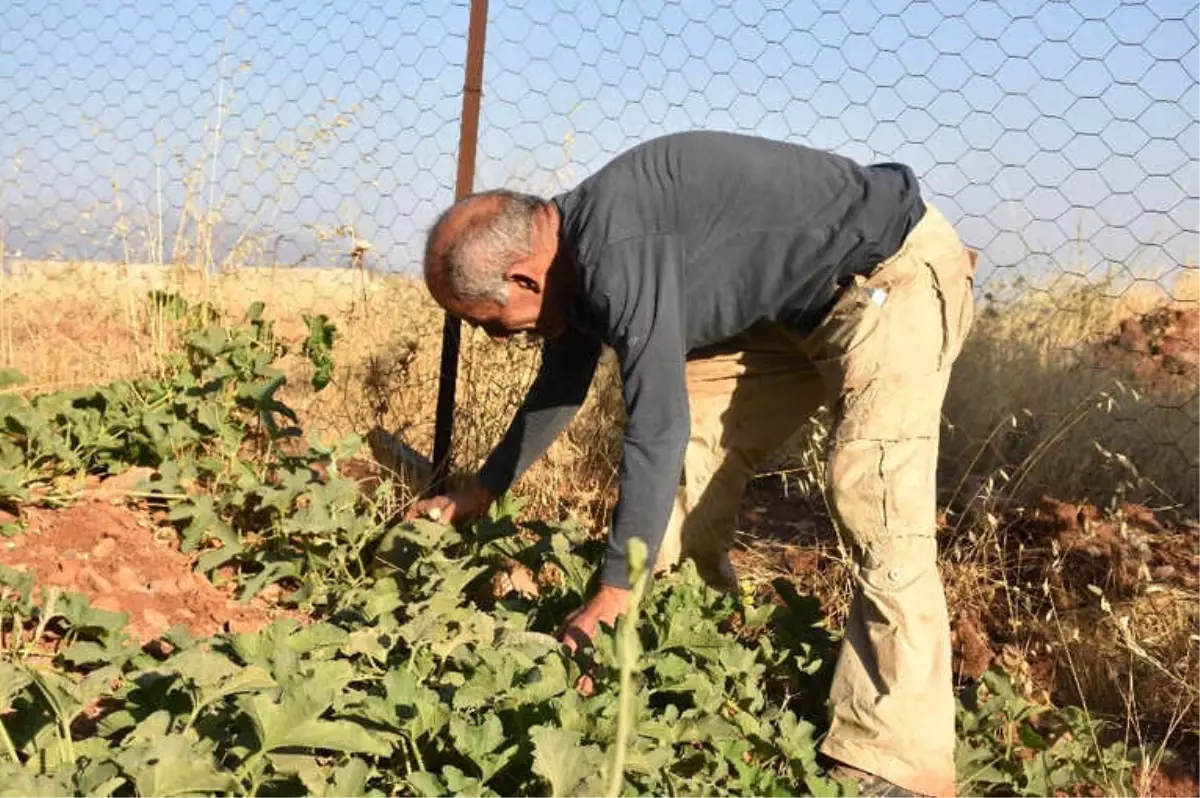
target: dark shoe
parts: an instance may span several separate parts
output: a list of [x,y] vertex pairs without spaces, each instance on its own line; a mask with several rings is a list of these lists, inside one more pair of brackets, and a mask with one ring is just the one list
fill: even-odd
[[919,793],[911,792],[880,777],[848,766],[838,764],[829,771],[829,776],[837,780],[855,782],[860,796],[897,797],[919,796]]

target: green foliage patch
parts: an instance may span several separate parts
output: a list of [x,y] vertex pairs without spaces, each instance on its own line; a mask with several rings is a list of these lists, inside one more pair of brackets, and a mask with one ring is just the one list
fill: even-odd
[[[163,296],[183,329],[183,351],[166,363],[160,377],[26,399],[0,394],[0,497],[6,504],[68,502],[80,474],[115,474],[137,464],[154,470],[136,496],[164,506],[202,572],[233,564],[243,598],[283,580],[312,621],[281,620],[256,632],[197,639],[178,627],[165,634],[166,647],[140,647],[124,634],[124,616],[90,607],[85,597],[38,590],[24,574],[0,570],[0,795],[548,795],[610,794],[843,795],[854,790],[826,776],[816,754],[836,642],[816,601],[779,580],[776,601],[754,606],[707,588],[690,565],[650,583],[639,605],[640,623],[601,631],[591,651],[570,655],[554,635],[564,616],[585,601],[602,546],[571,521],[517,523],[521,502],[506,496],[466,531],[426,521],[395,523],[387,483],[368,496],[337,467],[356,451],[357,440],[296,446],[296,415],[277,398],[284,380],[260,305],[238,325],[223,326],[203,310]],[[1002,674],[990,674],[962,697],[959,755],[960,788],[973,794],[1046,794],[1098,784],[1111,791],[1128,790],[1133,751],[1097,743],[1097,725],[1080,712],[1035,707],[1017,696]],[[308,318],[315,388],[328,383],[334,334],[326,319]],[[517,564],[540,576],[537,596],[494,590],[493,577]],[[585,673],[594,685],[589,693],[576,688]],[[58,641],[47,654],[46,632]]]

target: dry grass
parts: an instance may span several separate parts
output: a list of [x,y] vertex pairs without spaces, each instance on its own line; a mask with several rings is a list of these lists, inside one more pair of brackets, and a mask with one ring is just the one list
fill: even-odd
[[[8,273],[0,276],[0,368],[16,368],[27,380],[13,390],[29,393],[63,389],[153,372],[160,356],[173,345],[167,324],[149,298],[151,291],[173,291],[191,300],[207,302],[229,317],[238,318],[256,299],[266,302],[266,316],[275,322],[275,334],[285,353],[280,362],[291,379],[285,398],[299,412],[305,425],[325,437],[384,428],[425,454],[432,449],[442,317],[422,286],[410,279],[360,270],[246,268],[215,274],[142,265],[8,261]],[[616,431],[622,412],[610,360],[606,358],[591,395],[574,424],[520,484],[533,498],[532,510],[544,512],[601,508],[620,451]],[[502,346],[464,327],[455,431],[455,465],[460,472],[477,467],[506,428],[537,368],[538,348],[518,342]],[[299,350],[307,333],[302,314],[327,314],[338,330],[335,380],[320,394],[309,389],[310,366]]]
[[[1128,739],[1139,744],[1200,733],[1200,658],[1195,631],[1200,621],[1200,604],[1194,576],[1197,550],[1196,527],[1145,532],[1126,508],[1098,514],[1075,526],[1057,519],[1046,526],[1033,521],[1040,511],[1023,508],[1001,516],[995,504],[980,503],[945,541],[942,569],[957,631],[984,630],[1000,663],[1024,678],[1029,693],[1077,705],[1122,725]],[[1147,534],[1155,545],[1169,548],[1174,570],[1135,569],[1130,566]],[[1100,540],[1113,542],[1112,555],[1092,555]],[[1076,548],[1062,547],[1064,530],[1076,538]],[[1073,512],[1077,505],[1052,503]]]
[[1027,286],[1013,298],[983,304],[952,381],[945,412],[948,423],[944,445],[943,484],[959,494],[976,491],[984,479],[994,478],[997,492],[1014,501],[1028,501],[1042,494],[1106,505],[1123,500],[1143,501],[1157,507],[1176,506],[1194,518],[1198,511],[1198,395],[1195,375],[1168,375],[1147,383],[1134,377],[1132,356],[1127,363],[1098,365],[1098,345],[1115,334],[1121,321],[1165,304],[1196,309],[1196,270],[1185,270],[1167,289],[1154,282],[1143,282],[1120,291],[1114,284],[1058,283],[1051,287]]
[[[975,608],[1008,631],[1007,665],[1050,660],[1060,666],[1053,680],[1060,694],[1072,691],[1094,711],[1126,717],[1131,739],[1151,729],[1196,731],[1197,626],[1200,603],[1195,591],[1167,589],[1114,598],[1104,611],[1095,599],[1048,615],[1035,585],[1016,581],[1010,560],[1016,545],[996,520],[1045,495],[1108,506],[1134,500],[1197,515],[1197,384],[1186,378],[1139,386],[1118,369],[1094,367],[1095,344],[1112,335],[1120,320],[1169,301],[1195,308],[1195,271],[1187,271],[1169,293],[1148,284],[1123,292],[1096,285],[1056,286],[1052,292],[1025,288],[1012,299],[985,305],[960,361],[948,400],[942,484],[960,530],[943,563],[952,608]],[[287,398],[308,426],[327,436],[383,428],[425,453],[431,449],[442,317],[421,286],[408,279],[355,270],[241,269],[205,277],[194,272],[141,266],[10,262],[0,281],[0,367],[17,367],[29,380],[16,390],[39,391],[82,385],[152,371],[158,355],[173,344],[147,296],[151,289],[174,291],[237,315],[254,299],[266,300],[292,381]],[[607,361],[579,418],[516,487],[539,516],[576,512],[602,527],[613,496],[622,410],[612,364]],[[456,468],[465,473],[476,467],[502,433],[537,368],[536,347],[495,344],[465,329],[455,432]],[[326,313],[338,327],[335,382],[318,395],[308,387],[308,362],[299,354],[304,313]],[[802,493],[821,480],[821,418],[798,434],[775,461],[788,485]],[[813,590],[836,615],[847,597],[845,568],[834,546],[827,544],[824,563],[802,587]],[[790,572],[779,564],[791,544],[752,544],[740,563],[745,573],[760,580]]]
[[[1198,502],[1197,385],[1186,377],[1143,386],[1119,371],[1093,367],[1095,344],[1113,333],[1121,319],[1167,302],[1196,308],[1196,271],[1188,269],[1167,289],[1148,281],[1119,292],[1109,285],[1059,283],[1050,291],[1027,287],[1010,300],[981,304],[977,323],[957,366],[947,402],[942,483],[951,504],[968,500],[991,478],[995,494],[1026,502],[1043,493],[1107,505],[1115,499],[1179,506],[1195,517]],[[212,275],[153,266],[9,261],[7,275],[0,277],[0,366],[17,368],[29,378],[22,390],[51,390],[148,372],[171,343],[147,296],[151,290],[173,290],[237,316],[255,299],[265,300],[281,341],[295,354],[306,331],[300,314],[326,313],[339,328],[336,381],[320,395],[306,389],[306,363],[298,354],[284,360],[294,376],[290,399],[310,426],[327,435],[385,427],[424,452],[431,447],[442,318],[422,287],[407,278],[349,269],[239,269]],[[478,464],[502,432],[535,372],[538,356],[533,346],[497,345],[465,329],[455,434],[457,465],[466,471]],[[609,366],[597,380],[583,414],[523,485],[546,510],[564,496],[580,497],[593,506],[609,485],[618,454],[619,390]],[[805,430],[786,449],[792,463],[820,468]]]

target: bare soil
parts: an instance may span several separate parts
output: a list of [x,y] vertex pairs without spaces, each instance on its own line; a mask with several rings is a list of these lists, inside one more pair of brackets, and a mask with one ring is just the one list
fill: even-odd
[[[1128,597],[1148,584],[1196,591],[1200,586],[1200,539],[1194,525],[1173,523],[1141,505],[1123,504],[1113,514],[1105,514],[1092,505],[1067,502],[1044,496],[1033,509],[1020,512],[1010,526],[1015,538],[1032,550],[1027,569],[1048,555],[1055,560],[1056,583],[1052,585],[1060,594],[1060,607],[1071,607],[1093,591],[1088,585],[1099,587],[1108,597]],[[1051,541],[1057,549],[1046,550]]]
[[1134,782],[1141,796],[1160,798],[1193,798],[1200,794],[1200,782],[1197,778],[1194,767],[1190,770],[1183,763],[1169,766],[1162,766],[1135,773]]
[[234,598],[232,585],[219,588],[194,569],[194,557],[179,552],[176,531],[160,524],[148,512],[99,501],[88,501],[61,509],[24,508],[20,518],[25,531],[0,541],[0,565],[32,573],[37,587],[53,587],[86,595],[94,607],[128,614],[128,633],[145,644],[179,623],[200,637],[224,631],[247,632],[263,626],[286,611],[259,598],[243,603]]
[[1138,385],[1150,386],[1172,381],[1186,381],[1194,384],[1200,374],[1200,308],[1182,308],[1165,305],[1145,314],[1124,319],[1116,332],[1099,346],[1097,354],[1097,365],[1105,368],[1127,371]]

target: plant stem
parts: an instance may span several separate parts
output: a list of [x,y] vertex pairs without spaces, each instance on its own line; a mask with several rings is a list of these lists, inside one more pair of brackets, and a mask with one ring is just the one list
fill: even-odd
[[265,751],[259,750],[246,759],[238,769],[237,777],[240,782],[247,779],[250,781],[250,790],[243,794],[249,796],[253,796],[257,794],[259,788],[260,782],[259,764],[265,755]]
[[412,750],[418,766],[423,772],[426,767],[417,742],[414,738],[411,742]]
[[49,621],[54,615],[60,591],[55,587],[51,587],[48,592],[44,605],[40,613],[33,639],[37,641],[41,640],[44,634],[45,628]]
[[5,727],[2,719],[0,719],[0,739],[4,741],[5,748],[15,764],[20,765],[18,754],[12,741]]
[[620,620],[618,638],[620,666],[620,692],[617,729],[608,791],[607,795],[613,798],[620,795],[627,752],[627,741],[633,725],[632,689],[632,677],[633,667],[638,656],[637,626],[640,603],[645,589],[646,577],[645,567],[647,556],[646,547],[640,539],[635,538],[630,541],[629,548],[630,578],[633,584],[628,611]]

